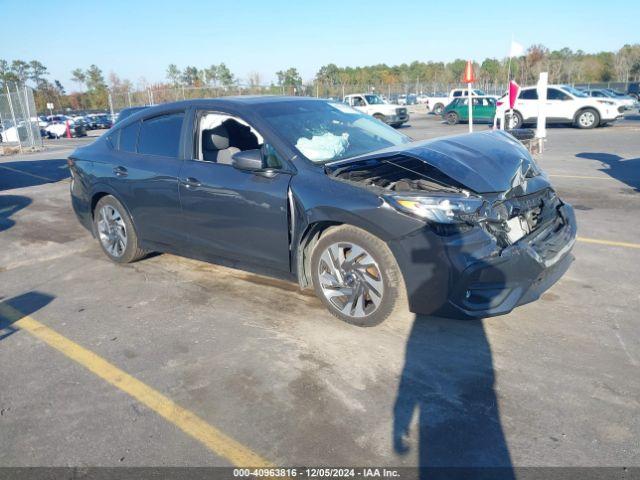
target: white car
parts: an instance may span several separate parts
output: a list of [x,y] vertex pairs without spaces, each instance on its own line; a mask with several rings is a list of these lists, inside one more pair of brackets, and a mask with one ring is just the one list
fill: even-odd
[[[435,94],[432,96],[428,96],[428,100],[429,112],[433,113],[436,115],[441,115],[447,105],[456,98],[468,96],[468,88],[455,88],[450,91],[448,95],[440,94]],[[485,92],[479,89],[472,89],[472,97],[487,97],[498,98],[486,94]]]
[[[4,129],[0,131],[0,143],[7,143],[16,142],[14,143],[29,141],[29,129],[28,124],[23,121],[19,121],[18,126],[11,126]],[[39,135],[39,128],[32,124],[31,129],[34,135]]]
[[626,110],[630,110],[637,104],[636,100],[632,97],[626,95],[622,96],[617,96],[609,91],[605,89],[593,89],[589,90],[584,90],[585,93],[591,97],[601,99],[613,101],[617,103],[622,106]]
[[[570,124],[583,129],[587,129],[605,125],[622,117],[623,107],[611,100],[594,98],[575,88],[565,85],[549,85],[545,105],[547,124]],[[536,87],[522,88],[514,105],[513,115],[507,114],[507,124],[509,129],[519,128],[524,124],[536,123],[538,114],[538,96]],[[507,101],[506,94],[498,101],[498,110],[506,107]]]
[[58,116],[58,118],[52,121],[44,130],[48,138],[61,138],[67,136],[67,121],[69,126],[69,132],[72,137],[80,137],[87,136],[86,130],[84,123],[76,122],[69,118],[64,116]]
[[405,123],[409,120],[409,115],[406,108],[400,106],[387,103],[377,94],[352,94],[344,97],[343,102],[358,110],[370,115],[394,127],[398,127]]
[[[19,129],[13,126],[0,131],[0,143],[19,142],[19,133],[20,135]],[[20,137],[24,137],[21,134]]]

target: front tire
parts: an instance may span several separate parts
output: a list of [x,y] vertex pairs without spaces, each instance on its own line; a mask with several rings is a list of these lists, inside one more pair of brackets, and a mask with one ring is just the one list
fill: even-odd
[[122,204],[114,196],[108,195],[103,197],[98,201],[94,210],[94,229],[95,235],[98,240],[103,251],[109,259],[116,263],[131,263],[145,256],[148,252],[140,248],[136,232],[131,218]]
[[384,321],[395,309],[402,286],[401,274],[394,257],[387,245],[381,240],[368,232],[349,225],[330,228],[321,236],[312,253],[311,264],[313,284],[316,294],[332,314],[346,323],[366,327],[376,326]]
[[579,112],[576,118],[574,123],[578,128],[583,129],[591,129],[599,125],[600,121],[600,117],[597,111],[593,109],[588,108]]
[[386,123],[386,119],[384,115],[382,114],[374,114],[373,117],[380,121],[384,123]]

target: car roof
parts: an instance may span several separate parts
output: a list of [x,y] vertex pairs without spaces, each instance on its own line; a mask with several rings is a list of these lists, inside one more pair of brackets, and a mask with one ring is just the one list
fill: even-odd
[[[312,97],[264,95],[235,96],[210,98],[191,99],[145,107],[127,116],[122,121],[123,126],[140,119],[162,114],[168,112],[185,109],[192,107],[203,109],[212,109],[228,107],[237,110],[245,109],[255,105],[291,103],[302,102],[329,102],[330,100]],[[121,113],[127,110],[123,109]],[[116,123],[120,124],[120,120]]]

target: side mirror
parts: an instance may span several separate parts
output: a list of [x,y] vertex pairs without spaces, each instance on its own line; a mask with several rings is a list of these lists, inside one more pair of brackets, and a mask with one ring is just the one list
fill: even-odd
[[232,155],[232,165],[235,169],[250,171],[259,171],[264,169],[262,154],[261,149],[255,149],[251,150],[241,151]]

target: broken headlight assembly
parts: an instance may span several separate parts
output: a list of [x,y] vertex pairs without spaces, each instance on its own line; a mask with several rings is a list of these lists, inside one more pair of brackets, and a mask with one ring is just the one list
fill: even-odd
[[392,195],[385,197],[389,204],[398,210],[405,212],[435,223],[445,224],[468,223],[475,223],[479,221],[480,213],[484,208],[486,203],[483,199],[475,197],[455,195],[411,196]]

